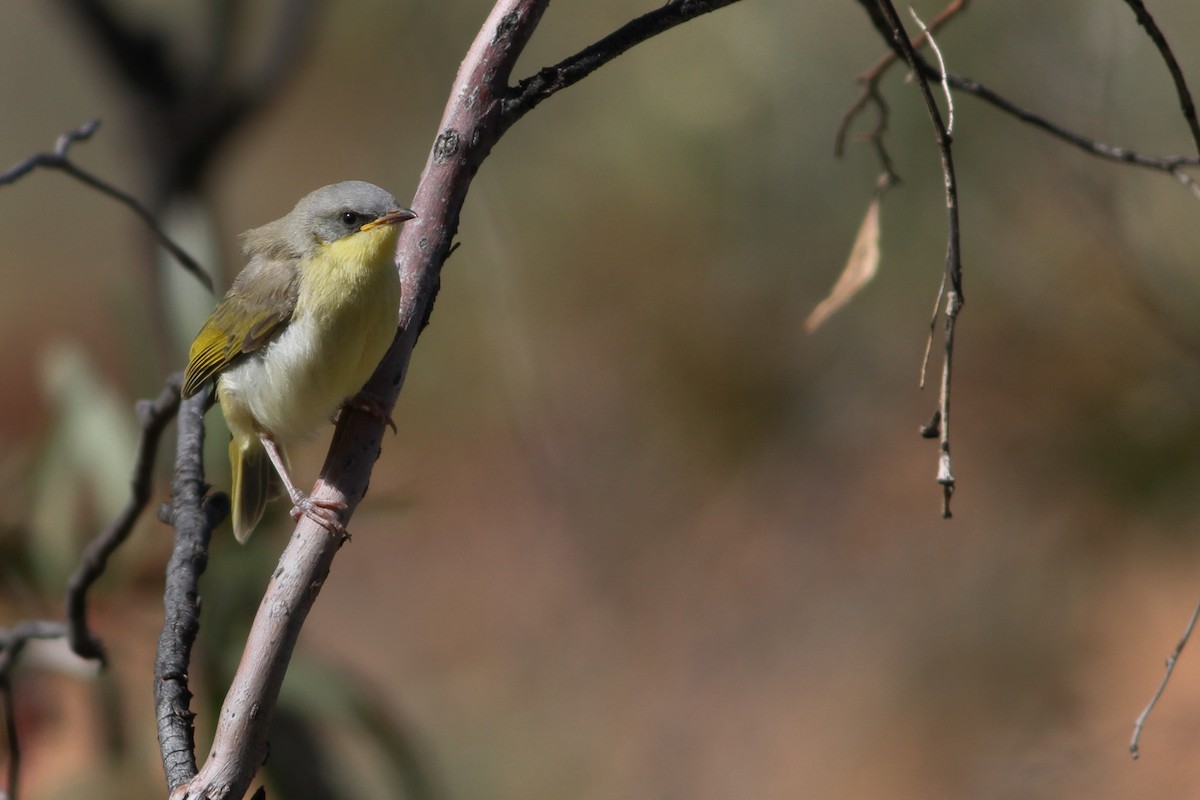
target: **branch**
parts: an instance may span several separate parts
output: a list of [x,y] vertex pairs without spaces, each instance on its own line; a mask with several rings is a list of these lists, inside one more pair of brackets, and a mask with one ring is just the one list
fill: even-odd
[[178,410],[181,375],[177,373],[168,378],[166,387],[154,401],[143,400],[136,403],[135,412],[142,431],[138,444],[131,482],[131,495],[125,506],[109,526],[94,538],[83,552],[80,563],[68,581],[66,611],[69,628],[68,636],[71,649],[82,658],[105,661],[104,651],[99,639],[90,632],[87,621],[86,597],[91,585],[103,574],[109,557],[127,538],[149,499],[158,442],[164,429]]
[[[496,4],[463,61],[412,206],[420,211],[421,218],[403,227],[396,257],[403,289],[397,338],[365,389],[390,409],[395,405],[418,335],[436,294],[440,268],[450,250],[462,206],[474,174],[500,136],[501,100],[508,95],[507,81],[516,60],[543,13],[547,0],[504,0]],[[193,780],[172,790],[172,798],[242,797],[265,755],[267,732],[286,669],[304,621],[343,541],[306,517],[301,518],[269,582],[223,707],[208,759]],[[371,469],[380,451],[384,423],[372,415],[349,408],[340,416],[325,465],[311,497],[346,503],[343,522],[347,521],[365,492]]]
[[88,140],[99,126],[100,120],[91,120],[78,128],[59,136],[53,152],[43,152],[31,155],[0,175],[0,186],[13,183],[37,167],[61,170],[87,185],[116,200],[130,209],[147,225],[158,241],[180,264],[185,270],[194,276],[211,292],[213,288],[212,280],[208,273],[163,231],[151,213],[132,196],[77,166],[68,156],[69,149],[75,142]]
[[180,410],[171,506],[163,514],[175,530],[174,548],[167,569],[164,597],[165,616],[155,660],[155,704],[160,752],[168,785],[172,790],[192,779],[197,772],[188,675],[191,651],[199,629],[200,600],[198,582],[207,565],[207,552],[212,530],[228,514],[228,502],[224,493],[204,498],[208,488],[204,481],[203,462],[204,414],[208,400],[206,392],[184,401]]

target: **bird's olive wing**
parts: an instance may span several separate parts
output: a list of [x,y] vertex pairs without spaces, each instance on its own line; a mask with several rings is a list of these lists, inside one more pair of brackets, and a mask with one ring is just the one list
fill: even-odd
[[236,278],[232,287],[206,321],[191,346],[181,394],[186,398],[194,394],[209,380],[218,375],[244,354],[255,351],[267,343],[285,327],[292,317],[298,293],[298,263],[293,260],[280,260],[256,256]]

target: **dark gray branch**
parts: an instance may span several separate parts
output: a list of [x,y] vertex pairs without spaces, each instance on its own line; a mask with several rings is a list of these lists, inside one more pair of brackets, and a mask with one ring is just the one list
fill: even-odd
[[180,407],[175,468],[170,506],[162,512],[175,530],[174,548],[167,567],[164,601],[165,617],[155,660],[155,704],[160,752],[168,784],[171,790],[192,779],[196,773],[194,732],[188,676],[191,651],[199,629],[200,597],[197,582],[207,566],[207,550],[213,529],[228,514],[228,503],[224,493],[205,498],[208,487],[204,480],[203,462],[204,414],[208,400],[206,392],[183,401]]

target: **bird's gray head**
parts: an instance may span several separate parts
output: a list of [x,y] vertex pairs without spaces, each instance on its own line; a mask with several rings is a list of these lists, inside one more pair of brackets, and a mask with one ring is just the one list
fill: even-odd
[[413,218],[415,214],[404,210],[394,196],[374,184],[362,181],[347,181],[322,187],[303,197],[285,217],[243,234],[243,248],[247,255],[260,254],[281,257],[302,257],[311,252],[321,243],[329,243],[358,232],[364,225],[399,211],[403,212],[396,221]]

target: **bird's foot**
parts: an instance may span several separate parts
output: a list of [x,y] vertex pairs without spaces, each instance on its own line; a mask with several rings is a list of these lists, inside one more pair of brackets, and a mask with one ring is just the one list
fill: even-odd
[[292,497],[293,505],[290,514],[293,521],[298,522],[301,516],[306,516],[325,528],[332,534],[343,537],[350,538],[345,526],[341,521],[337,512],[347,510],[347,505],[341,501],[319,500],[300,494],[299,497]]
[[362,411],[380,420],[392,430],[395,435],[398,431],[397,427],[390,414],[390,410],[381,398],[364,390],[349,398],[343,403],[343,407],[352,407]]

